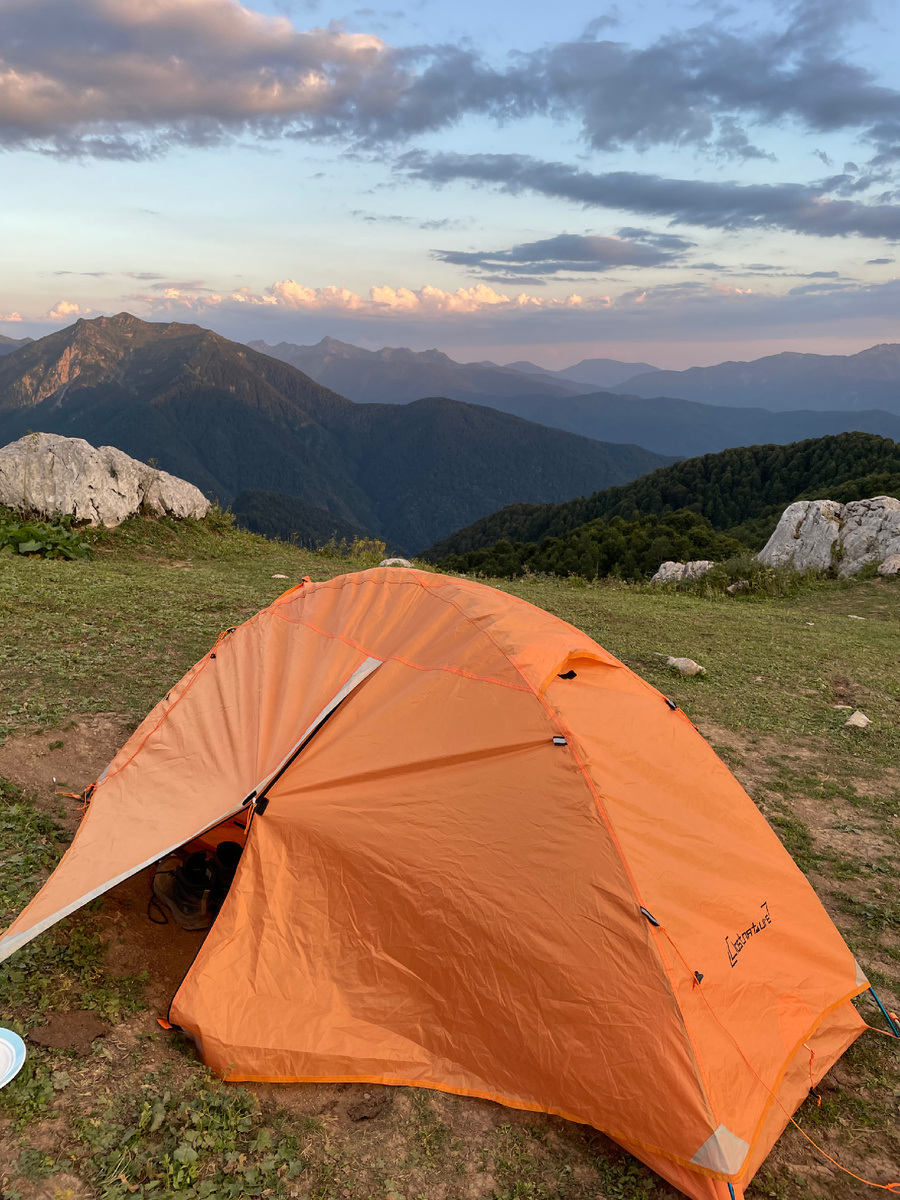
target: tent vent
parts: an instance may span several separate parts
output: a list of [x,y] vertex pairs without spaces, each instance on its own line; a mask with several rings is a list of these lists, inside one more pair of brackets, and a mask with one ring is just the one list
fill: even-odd
[[653,927],[661,927],[661,923],[645,908],[641,905],[640,911]]
[[675,711],[677,708],[677,704],[672,700],[666,697],[666,703],[671,710]]
[[577,673],[571,669],[567,671],[558,675],[559,679],[568,680],[573,679],[577,677]]
[[247,806],[255,799],[257,794],[255,789],[248,794],[242,802],[241,805],[242,808]]
[[554,736],[552,740],[555,746],[567,746],[567,741],[564,736]]

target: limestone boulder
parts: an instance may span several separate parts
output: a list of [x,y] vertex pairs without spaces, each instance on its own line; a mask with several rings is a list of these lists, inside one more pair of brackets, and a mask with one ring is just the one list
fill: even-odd
[[811,570],[823,571],[831,568],[838,552],[843,507],[840,503],[829,500],[797,501],[786,508],[775,530],[758,557],[765,564],[774,567],[788,566],[799,572]]
[[843,578],[856,573],[868,563],[881,563],[900,554],[900,501],[887,495],[845,504],[843,510],[840,543],[842,552],[838,567],[838,575]]
[[692,581],[700,578],[711,570],[715,563],[710,560],[693,560],[684,564],[684,570],[683,579],[686,581]]
[[[799,572],[810,570],[823,571],[835,568],[839,578],[852,576],[871,563],[882,564],[900,556],[900,501],[887,495],[843,504],[829,500],[797,501],[784,511],[776,529],[758,557],[769,566],[788,566]],[[879,573],[888,574],[895,573],[889,568]]]
[[61,512],[96,526],[114,526],[143,509],[178,518],[202,518],[209,512],[211,504],[194,485],[134,459],[114,447],[95,448],[82,439],[35,432],[0,448],[0,504],[45,518]]
[[878,566],[878,575],[885,577],[891,577],[900,575],[900,553],[890,555]]
[[695,580],[707,573],[716,564],[708,560],[694,560],[686,563],[667,561],[661,564],[656,573],[651,579],[651,584],[670,584]]

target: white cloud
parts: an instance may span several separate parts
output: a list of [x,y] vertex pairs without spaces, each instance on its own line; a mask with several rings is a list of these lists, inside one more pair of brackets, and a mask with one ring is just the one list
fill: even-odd
[[4,315],[0,314],[0,323],[16,323],[21,322],[23,318],[19,312],[15,311]]
[[81,308],[78,303],[65,300],[59,300],[52,309],[45,313],[42,319],[49,321],[57,321],[70,317],[85,316],[93,311],[88,308]]
[[[523,292],[513,295],[499,292],[484,283],[451,292],[429,285],[416,289],[404,287],[372,286],[367,299],[343,286],[309,287],[292,280],[280,280],[258,293],[245,288],[226,293],[200,293],[169,287],[160,294],[133,293],[128,299],[141,301],[153,313],[187,311],[197,314],[210,311],[243,306],[276,308],[301,312],[388,318],[396,316],[425,318],[443,315],[472,315],[483,311],[520,313],[524,310],[578,309],[586,305],[584,298],[574,293],[564,298],[537,297]],[[608,305],[609,298],[603,296],[588,303]]]

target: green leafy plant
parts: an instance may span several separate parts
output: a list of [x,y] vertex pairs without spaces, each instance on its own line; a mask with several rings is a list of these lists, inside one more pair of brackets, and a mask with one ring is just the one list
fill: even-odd
[[73,560],[86,558],[89,554],[88,542],[76,525],[74,515],[57,515],[49,522],[28,519],[9,509],[0,508],[0,552],[48,558]]

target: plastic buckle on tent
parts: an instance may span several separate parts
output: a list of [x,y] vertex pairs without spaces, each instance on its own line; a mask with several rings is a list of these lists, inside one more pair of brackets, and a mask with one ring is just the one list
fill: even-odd
[[564,736],[554,736],[552,740],[554,746],[567,746],[567,741]]
[[668,698],[665,698],[665,701],[668,707],[673,711],[677,710],[677,704],[672,700]]
[[255,813],[259,816],[263,815],[269,803],[269,797],[264,795],[255,801]]
[[640,911],[649,922],[655,927],[661,927],[661,923],[645,908],[641,905]]

